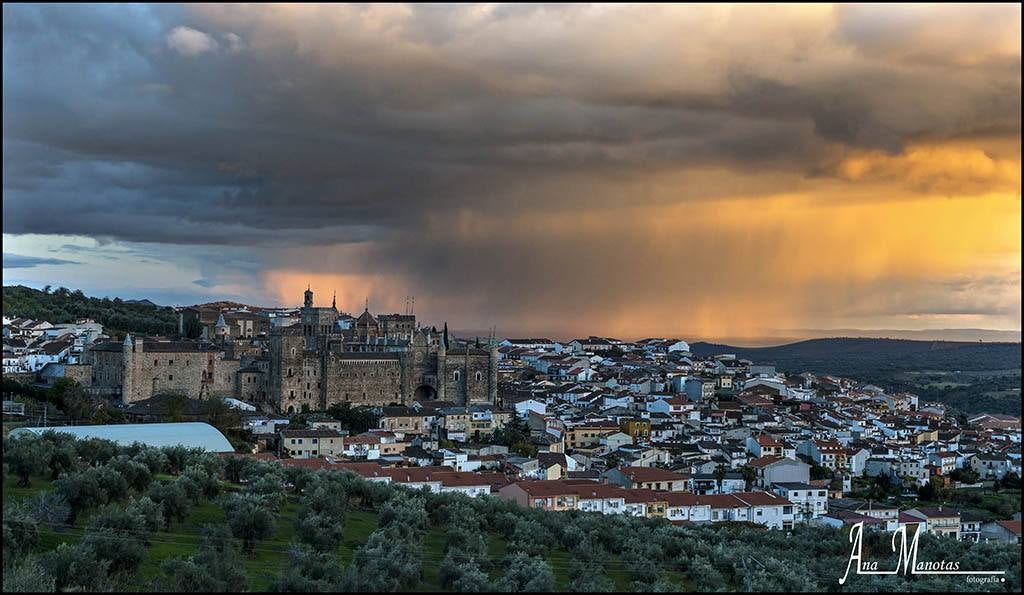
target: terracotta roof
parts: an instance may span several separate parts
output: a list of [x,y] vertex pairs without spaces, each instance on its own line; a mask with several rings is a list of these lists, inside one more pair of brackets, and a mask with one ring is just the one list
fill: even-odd
[[516,482],[515,485],[524,491],[532,498],[540,498],[575,494],[574,486],[558,480],[550,480],[546,481],[532,481]]
[[765,467],[776,462],[784,460],[783,457],[771,455],[767,456],[764,456],[749,460],[747,463],[748,466],[756,468]]
[[339,438],[343,437],[342,434],[335,430],[327,429],[288,429],[280,431],[284,438],[304,438],[308,437],[315,438]]
[[724,494],[704,495],[697,497],[700,504],[709,504],[713,508],[743,508],[751,506],[792,505],[790,501],[782,497],[765,492],[738,492],[730,494]]
[[619,467],[618,471],[624,474],[632,481],[638,483],[642,483],[662,481],[673,481],[686,480],[688,476],[668,470],[652,467]]

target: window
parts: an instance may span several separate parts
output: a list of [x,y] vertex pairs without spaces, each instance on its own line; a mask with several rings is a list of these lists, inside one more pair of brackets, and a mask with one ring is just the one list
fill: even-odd
[[157,366],[159,362],[158,361],[156,358],[154,361],[154,366]]
[[461,380],[461,375],[459,371],[454,371],[453,374],[453,380],[457,382]]
[[168,381],[172,381],[173,379],[173,375],[170,375],[169,373],[168,377]]
[[174,364],[174,360],[172,359],[171,358],[168,362],[168,365],[172,365]]

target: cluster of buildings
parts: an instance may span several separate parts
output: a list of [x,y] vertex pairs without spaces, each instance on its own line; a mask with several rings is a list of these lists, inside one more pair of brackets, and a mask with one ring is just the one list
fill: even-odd
[[[965,539],[1019,539],[1019,518],[995,524],[944,506],[900,509],[886,503],[850,497],[855,487],[881,476],[910,495],[929,482],[951,487],[971,487],[959,479],[974,471],[979,483],[1020,474],[1020,420],[1008,416],[978,415],[961,424],[938,404],[920,402],[916,396],[832,376],[791,375],[726,354],[697,358],[683,340],[661,339],[628,342],[592,337],[563,344],[545,339],[507,339],[498,343],[498,392],[495,403],[466,406],[440,400],[415,400],[407,405],[377,408],[379,427],[351,437],[328,420],[312,421],[309,428],[267,430],[279,440],[278,454],[292,464],[347,468],[373,480],[409,483],[402,473],[436,473],[435,490],[469,490],[466,477],[476,477],[472,492],[496,494],[532,507],[663,517],[675,522],[746,522],[783,530],[803,521],[841,526],[864,522],[866,526],[889,530],[904,525]],[[512,424],[524,434],[530,452],[491,443],[490,437]],[[469,474],[446,480],[446,472]],[[261,424],[270,418],[254,414]]]
[[[414,314],[371,314],[367,306],[358,317],[339,311],[334,301],[330,307],[315,306],[312,290],[305,291],[301,309],[259,309],[225,302],[179,309],[179,337],[125,337],[114,340],[101,334],[85,338],[75,358],[63,351],[54,356],[61,365],[44,371],[45,362],[30,370],[49,383],[60,377],[74,378],[90,393],[117,400],[128,407],[170,394],[181,394],[194,399],[213,397],[229,398],[272,412],[291,414],[307,410],[323,410],[340,403],[377,407],[423,400],[450,401],[462,406],[494,403],[497,393],[498,346],[493,337],[486,340],[457,341],[444,330],[419,325]],[[5,323],[5,369],[7,344]]]
[[30,375],[38,373],[48,364],[70,363],[75,365],[79,362],[86,347],[103,336],[103,325],[90,319],[81,319],[72,323],[54,324],[44,321],[25,318],[13,318],[3,317],[3,375]]
[[[920,402],[916,396],[829,375],[790,374],[728,354],[697,356],[686,341],[665,337],[631,341],[594,336],[563,342],[542,338],[458,341],[444,329],[421,326],[412,313],[347,315],[335,306],[318,307],[307,289],[301,308],[255,309],[227,302],[179,310],[181,338],[127,337],[113,341],[85,330],[89,321],[64,327],[83,331],[65,333],[18,320],[4,323],[6,374],[8,339],[68,343],[67,355],[36,368],[43,380],[72,376],[91,392],[117,400],[142,417],[160,412],[153,404],[167,393],[224,398],[240,409],[260,452],[292,464],[350,469],[372,479],[507,497],[536,508],[665,517],[676,522],[747,522],[783,530],[803,521],[841,525],[859,522],[883,528],[912,524],[965,539],[987,538],[979,522],[950,509],[925,507],[903,510],[849,497],[868,480],[901,487],[908,496],[930,482],[957,488],[976,475],[978,483],[1021,474],[1020,419],[998,415],[976,415],[961,423],[938,404]],[[345,403],[372,410],[379,421],[371,430],[355,434],[321,412]],[[289,423],[297,413],[308,413],[301,428]],[[69,355],[79,336],[81,346],[74,358]]]

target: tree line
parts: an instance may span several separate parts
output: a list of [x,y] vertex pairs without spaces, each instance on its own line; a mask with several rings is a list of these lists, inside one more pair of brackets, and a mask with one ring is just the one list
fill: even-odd
[[90,318],[102,324],[106,333],[113,336],[122,336],[126,333],[149,335],[174,336],[178,330],[178,318],[173,308],[140,303],[128,303],[118,298],[102,298],[88,297],[80,290],[70,290],[61,286],[54,290],[47,286],[40,290],[19,285],[3,287],[3,315],[9,317],[20,317],[46,321],[54,324],[69,323],[81,318]]

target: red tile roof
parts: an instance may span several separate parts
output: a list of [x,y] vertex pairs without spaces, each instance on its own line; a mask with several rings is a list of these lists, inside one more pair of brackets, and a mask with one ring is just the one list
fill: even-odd
[[643,483],[663,481],[683,481],[687,479],[686,475],[663,469],[652,467],[620,467],[617,469],[634,483]]

